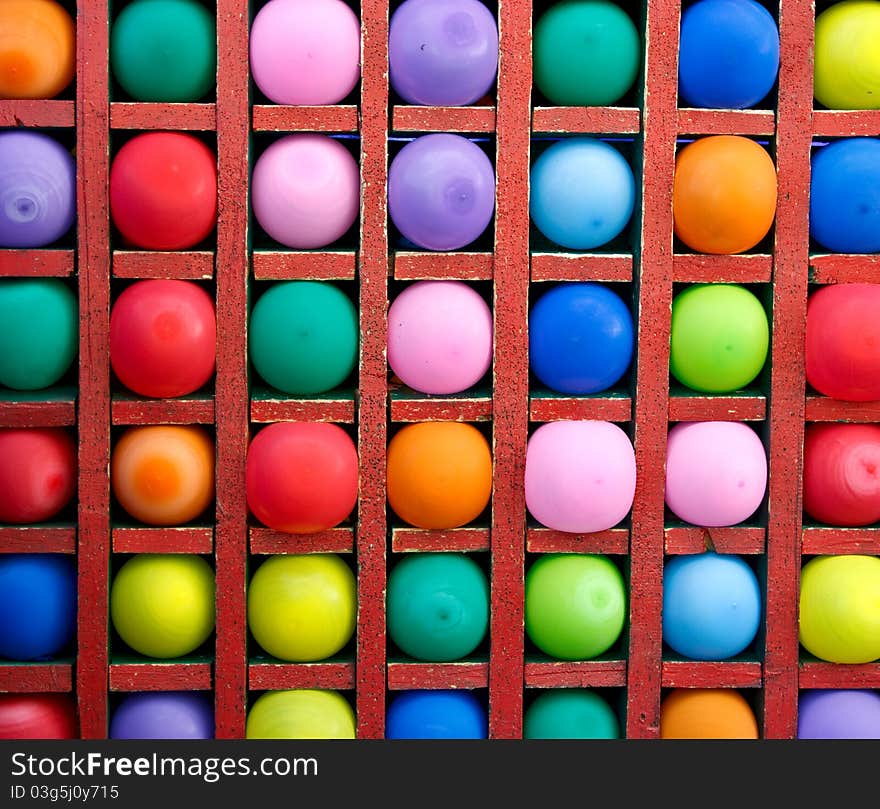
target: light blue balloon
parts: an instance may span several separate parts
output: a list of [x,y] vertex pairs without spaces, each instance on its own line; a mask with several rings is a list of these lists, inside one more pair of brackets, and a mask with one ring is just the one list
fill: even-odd
[[564,247],[577,250],[589,250],[608,243],[622,232],[632,216],[635,198],[635,182],[632,170],[620,152],[606,143],[591,137],[578,137],[558,141],[538,157],[531,169],[530,215],[537,228],[549,239]]
[[724,660],[739,654],[753,642],[759,628],[762,610],[761,593],[756,575],[746,562],[736,556],[706,553],[698,555],[677,556],[665,565],[663,585],[663,641],[676,652],[685,657],[697,660]]

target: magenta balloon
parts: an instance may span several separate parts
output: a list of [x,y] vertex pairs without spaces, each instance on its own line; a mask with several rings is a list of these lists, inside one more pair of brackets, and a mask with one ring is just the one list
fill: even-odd
[[431,250],[455,250],[469,244],[483,233],[491,220],[494,210],[495,176],[491,161],[476,144],[459,135],[442,133],[422,136],[407,144],[391,162],[388,180],[388,201],[390,217],[403,236],[420,247]]
[[408,103],[433,106],[458,106],[471,104],[483,97],[491,88],[495,80],[498,61],[498,30],[494,16],[480,0],[406,0],[394,13],[390,21],[389,54],[390,80],[397,93]]
[[69,151],[49,136],[33,131],[16,130],[0,132],[0,247],[13,248],[33,248],[46,246],[56,241],[68,231],[74,222],[76,206],[76,170],[74,161]]
[[541,425],[528,441],[525,470],[525,494],[527,507],[534,518],[549,528],[572,533],[590,533],[612,528],[624,519],[631,508],[635,491],[636,471],[633,447],[627,435],[613,423],[599,421],[560,421]]
[[708,527],[731,526],[748,519],[761,504],[767,486],[767,464],[765,448],[756,433],[745,424],[734,422],[697,422],[679,424],[669,431],[667,443],[666,476],[666,503],[679,518],[691,524]]

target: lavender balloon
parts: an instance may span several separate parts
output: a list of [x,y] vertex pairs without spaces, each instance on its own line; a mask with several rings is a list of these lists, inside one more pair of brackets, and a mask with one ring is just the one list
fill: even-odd
[[814,690],[802,692],[799,700],[798,715],[798,739],[880,739],[880,692],[867,690],[842,690]]
[[495,81],[498,59],[498,30],[494,16],[480,0],[407,0],[395,11],[390,24],[389,47],[390,80],[393,88],[408,103],[435,106],[460,106],[474,103],[489,91]]
[[0,132],[0,247],[15,248],[34,248],[51,244],[65,234],[74,223],[76,200],[76,174],[74,160],[68,151],[55,140],[39,132],[17,130]]
[[418,246],[431,250],[456,250],[472,242],[484,232],[493,215],[495,184],[494,169],[488,157],[477,145],[463,137],[451,134],[432,134],[420,137],[406,145],[391,163],[388,180],[389,212],[392,220],[403,236]]
[[196,692],[146,692],[133,694],[124,699],[113,714],[110,727],[110,739],[212,739],[214,735],[214,720],[212,704],[207,696]]

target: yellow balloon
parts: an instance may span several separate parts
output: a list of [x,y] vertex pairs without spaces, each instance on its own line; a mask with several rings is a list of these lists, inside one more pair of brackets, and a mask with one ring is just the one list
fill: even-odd
[[153,658],[176,658],[193,651],[207,640],[214,628],[214,571],[200,556],[176,554],[140,554],[127,561],[114,578],[110,596],[110,608],[113,625],[124,642],[137,652]]
[[246,739],[354,739],[356,735],[355,714],[350,704],[338,692],[315,690],[268,691],[257,699],[248,713],[246,728]]
[[800,600],[800,641],[807,650],[818,658],[831,662],[855,664],[872,662],[880,657],[880,558],[865,556],[854,555],[850,556],[819,556],[807,563],[802,570]]
[[830,7],[817,16],[815,30],[814,75],[814,94],[816,99],[830,109],[880,109],[880,3],[875,0],[845,0]]
[[343,648],[353,635],[356,622],[357,602],[355,577],[348,565],[339,556],[332,554],[282,555],[272,557],[263,563],[252,578],[248,592],[248,623],[255,640],[269,654],[282,660],[294,662],[312,662],[326,659]]

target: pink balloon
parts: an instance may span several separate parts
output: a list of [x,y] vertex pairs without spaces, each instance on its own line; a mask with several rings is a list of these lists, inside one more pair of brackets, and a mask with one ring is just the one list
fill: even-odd
[[636,485],[636,469],[633,447],[627,435],[615,424],[599,421],[560,421],[543,425],[534,432],[528,442],[525,471],[525,496],[528,510],[540,523],[552,529],[574,533],[589,533],[609,529],[621,522],[631,509]]
[[460,281],[420,281],[406,288],[392,303],[388,317],[388,361],[395,374],[413,390],[431,394],[452,394],[468,389],[481,379],[491,365],[493,326],[492,315],[488,305],[474,289]]
[[284,137],[270,145],[255,163],[252,184],[252,203],[256,218],[265,231],[281,244],[298,249],[311,249],[327,246],[345,234],[357,218],[359,206],[359,170],[354,158],[341,143],[325,135],[297,134]]
[[765,449],[758,435],[745,424],[733,422],[697,422],[679,424],[669,431],[667,443],[666,476],[666,504],[680,519],[698,526],[713,527],[736,525],[749,518],[760,506],[767,486],[767,463]]
[[293,105],[327,105],[339,103],[353,90],[360,76],[360,24],[356,15],[342,0],[270,0],[257,14],[251,27],[250,44],[250,61],[253,78],[260,90],[274,103]]

